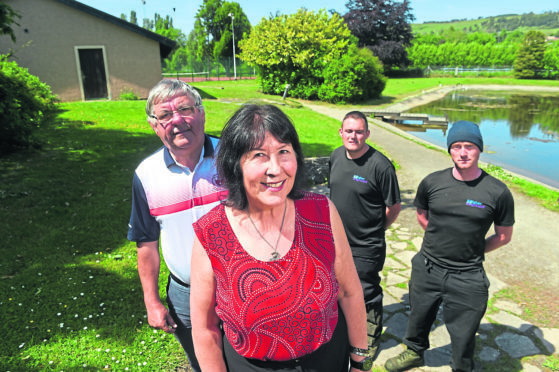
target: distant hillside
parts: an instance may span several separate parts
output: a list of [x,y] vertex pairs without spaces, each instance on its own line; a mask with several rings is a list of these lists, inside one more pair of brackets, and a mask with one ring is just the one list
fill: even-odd
[[449,31],[478,32],[486,32],[491,33],[500,32],[504,30],[508,32],[517,30],[522,32],[526,32],[530,30],[538,30],[543,32],[548,35],[559,36],[559,11],[550,11],[540,14],[529,13],[520,15],[514,14],[509,14],[490,17],[480,17],[474,20],[460,19],[462,20],[453,20],[446,22],[428,22],[421,24],[412,24],[412,30],[415,34],[438,33]]

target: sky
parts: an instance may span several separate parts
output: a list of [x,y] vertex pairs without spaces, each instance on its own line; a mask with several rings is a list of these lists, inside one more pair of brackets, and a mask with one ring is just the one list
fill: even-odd
[[[520,14],[532,12],[538,14],[547,11],[559,11],[559,0],[539,0],[535,1],[519,0],[470,0],[466,1],[446,0],[410,0],[412,11],[416,19],[413,23],[421,23],[431,21],[449,21],[455,19],[470,19],[507,14]],[[173,25],[187,35],[193,28],[196,13],[203,1],[199,0],[77,0],[83,3],[110,14],[119,17],[123,12],[129,20],[130,10],[136,10],[139,25],[141,26],[143,17],[153,19],[156,12],[164,17],[169,14],[173,19]],[[345,6],[347,0],[237,0],[253,26],[257,25],[262,18],[274,14],[278,11],[282,14],[289,14],[294,13],[303,6],[309,10],[333,9],[342,14],[348,10]]]

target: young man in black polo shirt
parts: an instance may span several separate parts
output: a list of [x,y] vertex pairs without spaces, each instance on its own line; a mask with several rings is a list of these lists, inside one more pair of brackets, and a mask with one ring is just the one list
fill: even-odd
[[[451,338],[452,352],[450,364],[453,371],[472,371],[475,346],[475,336],[487,306],[489,282],[483,269],[484,254],[509,243],[512,235],[514,220],[514,203],[512,195],[506,185],[479,168],[478,164],[480,155],[483,150],[483,141],[478,125],[467,121],[458,121],[452,125],[447,137],[448,150],[454,163],[454,167],[430,174],[419,185],[414,203],[417,209],[417,220],[425,232],[421,250],[412,260],[412,271],[409,286],[411,310],[405,340],[407,350],[386,362],[385,367],[389,372],[404,371],[424,364],[423,353],[429,346],[429,334],[439,308],[442,303],[443,319]],[[487,232],[493,223],[495,233],[486,238]]]
[[386,255],[385,231],[396,219],[401,209],[400,191],[394,166],[388,158],[366,143],[370,133],[366,116],[358,111],[352,111],[345,115],[339,133],[344,144],[332,153],[330,160],[330,173],[329,177],[330,197],[340,214],[351,249],[363,290],[367,313],[370,355],[374,358],[378,349],[382,328],[383,309],[382,304],[383,293],[380,284],[381,279],[379,273],[383,267]]

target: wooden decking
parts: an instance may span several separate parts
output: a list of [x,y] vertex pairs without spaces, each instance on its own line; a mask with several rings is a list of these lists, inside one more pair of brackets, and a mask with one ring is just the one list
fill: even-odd
[[[423,129],[446,129],[448,125],[448,118],[441,116],[432,116],[427,114],[417,113],[405,113],[385,111],[376,111],[372,113],[373,118],[378,118],[386,122],[389,122],[396,125],[400,128],[404,128],[408,127],[412,130]],[[413,123],[404,123],[404,121],[411,122]]]

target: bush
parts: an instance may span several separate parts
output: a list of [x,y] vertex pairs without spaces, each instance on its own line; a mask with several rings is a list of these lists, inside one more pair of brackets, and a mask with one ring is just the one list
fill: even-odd
[[318,98],[324,101],[335,103],[355,102],[373,98],[379,98],[386,85],[386,78],[382,74],[382,65],[369,49],[365,48],[358,49],[355,45],[351,45],[347,54],[336,60],[329,63],[323,72],[324,81],[318,90]]
[[353,37],[343,19],[336,13],[329,15],[323,10],[316,12],[301,9],[294,15],[280,15],[263,20],[254,28],[249,37],[242,41],[240,58],[249,64],[258,67],[261,86],[264,93],[280,95],[284,93],[286,85],[289,85],[289,95],[292,97],[313,100],[317,98],[329,102],[352,102],[379,97],[385,86],[386,79],[382,76],[382,65],[371,51],[357,49],[357,39]]
[[254,29],[248,38],[243,39],[240,44],[241,50],[240,58],[249,64],[258,67],[263,93],[282,95],[288,83],[290,87],[289,92],[291,97],[307,99],[318,99],[318,91],[324,80],[322,71],[331,63],[347,53],[348,46],[351,42],[351,33],[338,13],[330,15],[324,10],[317,12],[300,9],[297,13],[289,15],[281,15],[262,20]]
[[54,116],[56,109],[55,105],[57,98],[53,95],[49,86],[40,81],[38,77],[30,74],[27,69],[19,66],[14,62],[8,62],[6,56],[0,56],[0,156],[20,149],[32,146],[36,147],[40,144],[37,139],[33,137],[34,130],[47,124]]
[[321,84],[323,79],[311,70],[307,68],[301,68],[294,71],[292,67],[280,66],[261,66],[259,69],[261,80],[262,91],[268,94],[283,95],[287,84],[290,86],[289,91],[289,96],[298,98],[309,99],[317,99],[318,89]]
[[384,75],[389,78],[417,78],[424,77],[424,71],[423,69],[418,67],[413,67],[415,68],[395,68],[388,70],[384,70]]
[[131,89],[123,89],[120,94],[119,96],[119,100],[124,100],[128,101],[133,100],[138,100],[141,98]]

